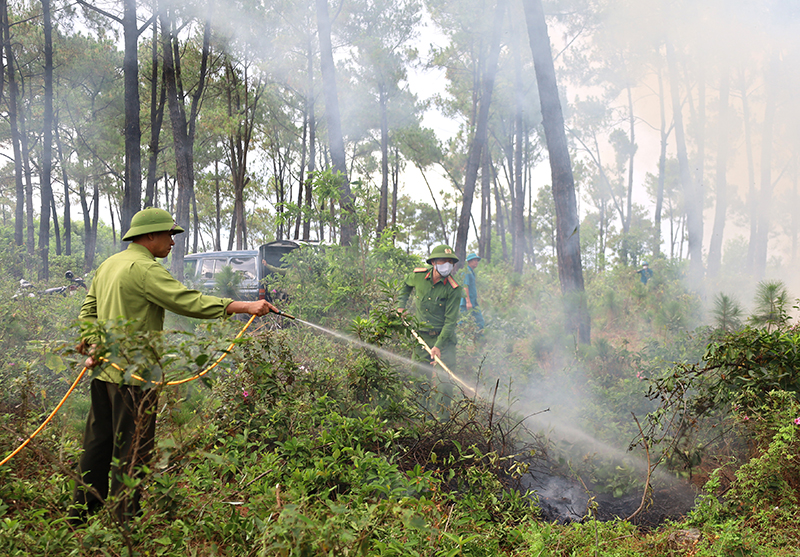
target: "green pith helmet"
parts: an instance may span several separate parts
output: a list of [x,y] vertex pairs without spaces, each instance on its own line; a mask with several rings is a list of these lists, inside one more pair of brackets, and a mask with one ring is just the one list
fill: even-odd
[[184,232],[184,230],[175,223],[172,215],[163,209],[157,208],[147,208],[138,212],[132,217],[130,228],[123,238],[123,241],[128,241],[138,236],[150,233],[169,231],[175,234]]
[[452,248],[446,245],[439,245],[434,248],[426,262],[429,264],[436,259],[450,259],[453,263],[457,263],[459,260]]

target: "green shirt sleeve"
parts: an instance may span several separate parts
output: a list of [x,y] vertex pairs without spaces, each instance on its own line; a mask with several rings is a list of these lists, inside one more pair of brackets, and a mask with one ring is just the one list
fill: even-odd
[[414,287],[413,278],[414,280],[414,273],[410,273],[405,277],[399,293],[399,307],[403,309],[406,305],[409,298]]
[[189,289],[172,276],[162,265],[155,263],[146,272],[144,279],[144,291],[145,297],[148,301],[180,315],[197,318],[218,318],[227,316],[226,308],[234,300],[205,295],[196,290]]
[[97,317],[97,301],[93,285],[92,284],[89,289],[81,308],[78,319],[84,321],[96,321]]
[[446,302],[444,323],[439,336],[435,345],[441,349],[444,345],[455,340],[455,332],[458,321],[460,317],[460,303],[462,295],[462,287],[452,288],[448,283],[446,286],[450,291]]
[[[80,311],[79,319],[87,321],[103,321],[108,322],[119,319],[133,322],[136,331],[162,331],[166,310],[189,317],[212,319],[226,316],[231,299],[205,295],[196,290],[189,289],[170,275],[166,268],[156,261],[150,252],[142,246],[132,242],[126,250],[110,257],[98,269]],[[122,373],[107,365],[97,379],[117,383],[122,382]],[[92,338],[85,337],[86,342],[96,342]]]
[[[80,310],[78,318],[80,321],[97,322],[97,300],[93,283],[89,288],[86,296]],[[99,340],[92,336],[87,335],[82,339],[89,344],[94,344]]]

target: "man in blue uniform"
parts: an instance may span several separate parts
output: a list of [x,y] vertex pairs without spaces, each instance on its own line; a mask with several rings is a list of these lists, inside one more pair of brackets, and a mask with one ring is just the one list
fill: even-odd
[[643,262],[642,266],[643,267],[639,270],[635,272],[640,275],[640,279],[642,284],[646,285],[649,280],[653,275],[653,271],[649,267],[648,262]]
[[465,292],[465,297],[462,298],[460,308],[462,313],[467,313],[473,317],[478,328],[481,333],[485,326],[485,322],[480,308],[479,308],[477,291],[475,270],[480,262],[481,257],[474,253],[470,253],[466,259],[467,264],[461,278]]

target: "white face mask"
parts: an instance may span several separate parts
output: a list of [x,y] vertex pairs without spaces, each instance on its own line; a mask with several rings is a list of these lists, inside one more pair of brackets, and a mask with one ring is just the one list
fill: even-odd
[[452,272],[453,268],[453,263],[447,262],[445,263],[440,263],[435,265],[437,272],[443,277],[447,277]]

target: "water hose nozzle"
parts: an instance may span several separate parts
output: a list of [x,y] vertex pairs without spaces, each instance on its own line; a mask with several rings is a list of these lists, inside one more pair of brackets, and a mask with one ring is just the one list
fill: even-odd
[[281,316],[286,317],[295,321],[296,317],[282,311],[278,311],[274,313],[276,313]]

